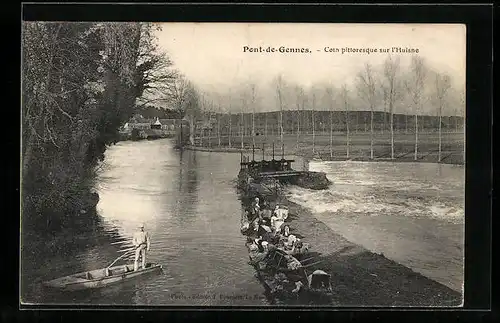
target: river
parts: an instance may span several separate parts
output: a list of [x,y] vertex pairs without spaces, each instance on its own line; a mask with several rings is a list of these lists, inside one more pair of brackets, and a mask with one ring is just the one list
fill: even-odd
[[463,292],[464,268],[464,241],[465,227],[464,222],[465,174],[463,166],[427,163],[347,162],[311,162],[309,166],[310,170],[325,172],[333,184],[328,191],[310,191],[299,188],[292,188],[287,192],[290,200],[309,208],[318,219],[349,240],[373,252],[382,253],[387,257],[459,292]]
[[[162,274],[90,292],[68,294],[47,292],[32,286],[23,301],[30,303],[59,304],[180,305],[266,305],[269,301],[248,260],[244,236],[239,233],[241,204],[238,199],[234,181],[239,169],[240,155],[232,153],[216,153],[174,150],[172,141],[164,140],[133,142],[121,142],[108,149],[98,180],[100,227],[97,234],[106,236],[102,243],[41,262],[30,274],[39,276],[38,280],[55,278],[79,271],[105,267],[131,245],[131,238],[139,223],[144,223],[151,237],[151,250],[148,254],[148,261],[162,263],[164,270]],[[288,193],[292,200],[312,209],[315,215],[333,229],[350,240],[376,252],[383,252],[386,256],[447,285],[457,288],[463,274],[463,217],[461,169],[449,165],[354,163],[310,163],[311,170],[325,170],[334,183],[331,191],[315,192],[290,186]]]

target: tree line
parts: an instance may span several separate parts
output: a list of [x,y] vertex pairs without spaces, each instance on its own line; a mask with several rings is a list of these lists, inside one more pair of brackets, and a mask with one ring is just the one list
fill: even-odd
[[[454,85],[449,74],[437,71],[430,67],[422,57],[417,55],[412,56],[408,66],[403,66],[399,57],[389,55],[379,67],[366,62],[355,76],[352,84],[319,83],[306,87],[286,81],[284,75],[277,75],[271,83],[257,88],[256,83],[251,80],[236,86],[236,91],[209,94],[212,98],[200,105],[206,118],[225,110],[227,114],[240,114],[240,119],[235,128],[244,128],[251,127],[250,133],[255,134],[255,118],[258,120],[257,128],[260,133],[262,126],[279,129],[278,134],[283,142],[283,134],[294,128],[297,135],[297,146],[301,134],[308,132],[313,135],[313,151],[315,133],[329,128],[332,142],[334,132],[343,127],[349,141],[350,126],[358,130],[360,125],[367,127],[365,131],[370,133],[370,155],[373,159],[374,131],[387,130],[391,133],[391,158],[394,158],[394,130],[412,131],[415,137],[415,160],[418,154],[418,134],[424,127],[435,128],[439,133],[439,155],[441,151],[441,134],[443,126],[448,129],[463,130],[465,106],[465,88]],[[241,129],[241,135],[248,131]],[[277,114],[268,112],[274,110]],[[235,117],[230,117],[231,123]],[[251,122],[245,120],[250,117]]]
[[[23,230],[38,230],[54,232],[64,227],[71,227],[75,221],[83,221],[89,216],[83,216],[95,206],[97,197],[92,189],[107,146],[117,141],[119,137],[119,128],[137,112],[152,111],[149,107],[157,99],[167,100],[176,104],[178,117],[183,117],[191,101],[189,94],[194,92],[194,86],[173,68],[173,62],[159,49],[155,35],[158,26],[150,23],[66,23],[24,22],[22,28],[22,147],[21,152],[22,174],[22,208]],[[177,93],[181,83],[183,93]]]

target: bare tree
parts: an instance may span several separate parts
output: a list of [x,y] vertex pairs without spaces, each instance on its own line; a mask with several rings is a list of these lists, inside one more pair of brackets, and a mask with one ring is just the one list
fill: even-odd
[[254,83],[250,84],[251,106],[252,104],[252,147],[255,147],[255,114],[256,94],[256,87]]
[[205,93],[201,92],[200,95],[200,112],[201,116],[200,132],[200,139],[199,137],[200,146],[203,146],[203,141],[205,137],[205,128],[206,122],[205,124],[206,112],[206,106]]
[[173,87],[175,88],[175,82],[180,75],[179,72],[173,69],[173,63],[165,52],[161,51],[158,42],[158,38],[154,35],[156,30],[162,30],[159,25],[151,23],[143,23],[140,29],[141,37],[137,62],[135,80],[136,85],[135,90],[138,97],[136,101],[137,106],[140,107],[150,104],[166,102],[169,103],[172,95]]
[[181,115],[185,113],[185,110],[188,99],[188,88],[190,84],[188,80],[182,75],[178,74],[176,78],[168,88],[168,102],[177,110],[182,113]]
[[232,145],[231,141],[232,135],[232,99],[231,94],[230,92],[228,96],[229,104],[229,121],[228,138],[228,145],[230,149]]
[[363,70],[358,74],[357,79],[357,85],[358,95],[369,105],[370,109],[370,159],[374,158],[374,150],[373,144],[374,140],[373,131],[373,126],[374,108],[376,104],[377,97],[376,92],[376,85],[374,72],[372,66],[368,63],[366,63]]
[[[299,148],[300,136],[301,113],[300,108],[300,104],[304,94],[303,91],[303,89],[298,86],[295,87],[296,97],[297,117],[297,140],[296,149],[298,153]],[[303,100],[302,103],[303,105]]]
[[[195,145],[195,141],[194,139],[196,128],[195,129],[196,121],[200,118],[201,106],[200,101],[199,94],[194,85],[191,82],[187,81],[181,86],[184,88],[182,91],[184,99],[179,102],[182,102],[182,107],[184,115],[186,116],[189,122],[190,129],[189,134],[189,140],[191,145]],[[201,136],[200,141],[201,143]]]
[[389,104],[390,122],[391,144],[391,159],[394,159],[394,111],[395,105],[402,97],[401,85],[399,79],[400,61],[399,57],[394,60],[390,55],[384,63],[384,82],[382,86],[383,88],[385,101]]
[[207,122],[208,128],[208,146],[211,147],[212,145],[212,115],[214,108],[213,101],[210,101],[208,104],[208,110],[207,108],[208,118],[208,124]]
[[438,111],[439,127],[438,125],[439,133],[438,162],[441,162],[442,144],[442,113],[443,109],[447,103],[447,96],[449,91],[451,87],[451,79],[448,75],[444,74],[436,74],[435,79],[436,92],[436,96],[438,107]]
[[221,109],[221,105],[219,100],[218,106],[217,117],[217,129],[218,143],[218,147],[222,146],[221,145],[221,141],[220,126]]
[[406,80],[405,85],[410,96],[412,101],[413,108],[415,112],[415,147],[414,160],[418,160],[418,114],[421,110],[421,106],[423,102],[424,89],[426,74],[426,69],[423,57],[413,56],[411,60],[409,80]]
[[279,120],[280,138],[281,145],[282,155],[284,154],[284,150],[283,129],[283,97],[284,83],[283,79],[281,75],[277,75],[279,76],[276,79],[276,92],[278,97],[278,101],[280,114]]
[[332,88],[331,87],[327,87],[326,89],[326,93],[328,97],[330,112],[330,157],[333,158],[333,119],[334,99],[334,92]]
[[466,156],[466,94],[465,89],[464,89],[460,91],[460,103],[461,113],[458,115],[462,116],[463,120],[463,162],[465,166]]
[[264,115],[265,119],[264,134],[266,138],[267,141],[268,127],[268,112],[264,112],[265,116]]
[[349,158],[350,154],[350,138],[349,117],[349,93],[346,85],[344,84],[342,87],[341,94],[346,116],[346,131],[347,135],[346,142],[346,155],[347,159]]
[[456,120],[455,125],[455,130],[458,134],[458,121],[459,117],[463,117],[463,126],[464,136],[465,134],[465,121],[466,101],[466,97],[465,90],[460,90],[458,95],[459,95],[458,101],[459,104],[455,109]]
[[246,104],[247,106],[245,94],[244,96],[244,93],[241,98],[242,103],[241,108],[240,128],[241,149],[244,149],[244,110],[246,110]]
[[313,157],[315,154],[315,113],[316,95],[314,87],[312,90],[312,131],[312,149]]

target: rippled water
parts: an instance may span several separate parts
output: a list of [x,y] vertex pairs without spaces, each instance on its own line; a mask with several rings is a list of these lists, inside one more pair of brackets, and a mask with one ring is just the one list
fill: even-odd
[[[239,233],[241,206],[233,182],[239,170],[240,154],[228,154],[186,151],[182,153],[173,149],[173,144],[168,140],[137,142],[122,142],[108,149],[97,189],[100,195],[98,210],[104,222],[104,231],[111,235],[109,244],[86,250],[71,259],[52,259],[55,278],[81,269],[88,270],[104,267],[121,253],[117,252],[131,247],[131,238],[139,223],[144,223],[151,237],[151,250],[148,254],[148,261],[162,263],[164,270],[163,274],[99,291],[74,296],[62,295],[43,296],[40,300],[44,302],[71,303],[76,302],[102,304],[179,305],[252,305],[267,304],[264,289],[255,276],[254,269],[248,265],[248,253],[244,244],[246,238]],[[62,262],[67,266],[67,270],[61,270]]]
[[447,286],[461,292],[463,287],[464,225],[464,199],[465,179],[464,168],[460,166],[423,163],[382,163],[360,162],[311,162],[310,170],[325,171],[333,184],[328,191],[311,191],[296,187],[290,188],[288,192],[290,199],[311,209],[317,218],[349,240],[377,253],[383,253],[387,257]]
[[[31,303],[76,304],[166,305],[266,305],[268,301],[252,267],[248,263],[248,254],[239,230],[241,210],[234,183],[239,168],[240,154],[176,151],[169,140],[122,142],[109,148],[98,180],[100,228],[94,232],[96,244],[58,257],[42,255],[39,263],[26,265],[23,275],[36,282],[26,287],[28,296],[22,300]],[[310,169],[326,171],[334,184],[330,190],[320,192],[290,187],[288,193],[291,199],[310,208],[319,219],[350,240],[376,252],[383,252],[387,256],[455,289],[460,289],[463,273],[463,168],[454,168],[450,165],[365,163],[312,163]],[[131,238],[139,223],[144,223],[151,236],[151,250],[148,254],[148,261],[162,263],[165,273],[143,278],[96,291],[76,293],[49,293],[39,287],[39,282],[77,272],[102,268],[109,264],[124,250],[131,247]],[[294,167],[301,168],[301,160]]]
[[[164,274],[143,283],[136,292],[139,296],[132,302],[140,304],[168,304],[183,305],[198,304],[203,305],[260,304],[265,303],[263,289],[254,276],[254,271],[248,264],[248,257],[243,238],[238,229],[241,210],[241,205],[237,197],[233,181],[239,169],[239,155],[188,151],[182,152],[174,151],[169,140],[134,143],[128,142],[113,147],[106,156],[107,166],[99,185],[100,196],[99,211],[109,225],[117,228],[128,245],[138,223],[144,222],[152,238],[151,249],[147,259],[163,264]],[[245,300],[250,295],[252,300]]]

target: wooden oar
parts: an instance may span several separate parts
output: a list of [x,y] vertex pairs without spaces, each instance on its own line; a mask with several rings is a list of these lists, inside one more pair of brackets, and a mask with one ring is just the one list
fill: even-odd
[[310,257],[308,258],[307,258],[300,260],[301,263],[309,261],[314,259],[316,257]]
[[305,268],[318,264],[324,261],[325,260],[321,260],[310,264],[304,265],[302,266]]
[[110,265],[105,268],[108,269],[113,265],[119,260],[123,258],[124,256],[129,255],[130,255],[133,251],[134,253],[136,248],[132,249],[134,250],[130,250],[126,252],[114,260]]

